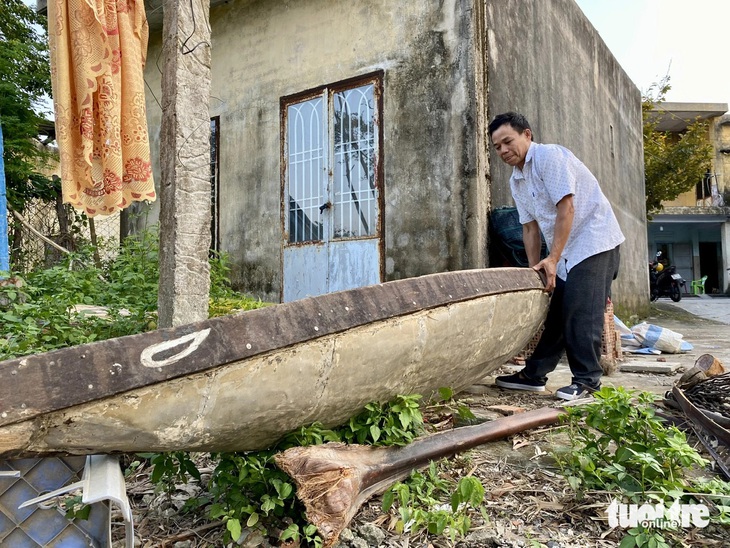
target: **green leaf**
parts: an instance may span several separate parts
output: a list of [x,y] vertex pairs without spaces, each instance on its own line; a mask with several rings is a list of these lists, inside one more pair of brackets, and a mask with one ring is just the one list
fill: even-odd
[[246,523],[247,528],[248,527],[253,527],[259,521],[259,517],[258,513],[254,512],[249,517]]
[[624,536],[619,545],[619,548],[633,548],[637,546],[635,537],[630,534],[626,534],[628,535]]
[[264,513],[268,515],[268,513],[276,507],[276,502],[268,495],[264,495],[262,498],[261,509]]
[[459,506],[462,501],[462,499],[458,489],[453,493],[452,494],[450,499],[452,512],[456,512],[457,511]]
[[572,489],[577,490],[575,491],[579,490],[580,484],[581,486],[581,481],[578,477],[572,476],[568,476],[567,478],[568,482]]
[[297,540],[300,538],[299,527],[296,523],[291,523],[284,531],[283,530],[280,536],[280,540],[285,541],[290,539]]
[[476,478],[471,478],[473,485],[473,487],[469,502],[473,507],[477,507],[484,501],[485,491],[484,487],[480,481]]
[[232,519],[227,520],[226,525],[227,530],[231,533],[231,537],[235,542],[241,536],[242,530],[241,525],[239,520],[234,518],[230,518]]
[[447,517],[444,512],[439,512],[428,522],[428,529],[429,533],[437,535],[441,535],[445,529],[447,525]]
[[283,482],[278,486],[276,488],[278,494],[281,499],[288,499],[293,492],[293,486],[289,483]]
[[152,473],[150,476],[150,481],[154,484],[159,482],[162,476],[166,471],[165,466],[161,463],[154,466]]
[[395,493],[390,489],[383,494],[382,501],[382,511],[387,513],[393,505],[395,498]]
[[465,420],[472,420],[476,418],[476,415],[472,412],[470,408],[464,405],[460,405],[458,408],[458,415],[460,419]]
[[401,424],[403,428],[408,428],[411,423],[411,419],[410,412],[409,410],[405,410],[401,412],[400,412],[398,416]]
[[470,498],[474,488],[473,483],[474,482],[468,481],[473,478],[462,478],[458,484],[458,492],[460,493],[462,501],[468,501]]
[[210,506],[212,507],[209,510],[209,515],[213,518],[219,518],[226,514],[226,513],[223,507],[220,503],[216,503]]

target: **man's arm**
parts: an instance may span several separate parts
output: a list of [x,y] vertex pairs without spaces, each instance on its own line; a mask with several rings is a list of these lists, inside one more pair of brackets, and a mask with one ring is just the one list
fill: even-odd
[[[572,228],[574,213],[573,196],[569,194],[563,197],[556,206],[557,210],[557,215],[555,225],[555,231],[549,255],[544,259],[533,266],[534,270],[544,270],[547,280],[546,291],[551,291],[555,288],[557,264],[567,243]],[[539,231],[538,233],[538,259],[539,257]],[[523,229],[523,239],[524,237],[524,227]],[[525,244],[527,250],[527,241]]]
[[522,225],[523,229],[523,240],[528,260],[528,265],[531,267],[535,266],[540,260],[541,242],[541,236],[538,224],[535,220],[534,220]]

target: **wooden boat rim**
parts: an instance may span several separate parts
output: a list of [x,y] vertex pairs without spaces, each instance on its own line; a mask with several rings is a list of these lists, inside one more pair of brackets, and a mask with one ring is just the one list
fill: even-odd
[[439,273],[322,295],[186,325],[77,346],[0,362],[0,426],[25,421],[46,413],[120,394],[138,388],[213,368],[390,318],[501,293],[541,290],[545,287],[537,271],[525,268],[492,268]]

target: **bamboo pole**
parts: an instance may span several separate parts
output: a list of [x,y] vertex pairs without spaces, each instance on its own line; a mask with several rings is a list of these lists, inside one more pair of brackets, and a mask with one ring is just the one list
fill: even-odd
[[71,252],[45,236],[32,226],[28,220],[23,216],[8,205],[8,210],[12,212],[15,218],[27,229],[38,238],[47,244],[51,246],[61,252],[66,254],[70,254]]

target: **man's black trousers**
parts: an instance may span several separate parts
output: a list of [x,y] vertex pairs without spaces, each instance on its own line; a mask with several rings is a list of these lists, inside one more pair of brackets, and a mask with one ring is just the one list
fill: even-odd
[[573,378],[571,383],[578,383],[594,389],[600,387],[602,372],[600,361],[605,309],[611,290],[611,285],[618,273],[620,261],[619,246],[611,250],[589,257],[573,267],[569,272],[566,281],[556,278],[556,287],[552,295],[543,333],[531,357],[526,360],[526,367],[522,372],[526,377],[543,383],[547,383],[547,374],[554,370],[562,356],[566,354]]

